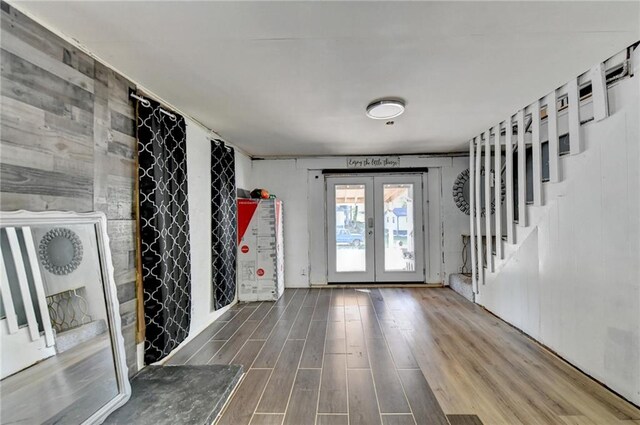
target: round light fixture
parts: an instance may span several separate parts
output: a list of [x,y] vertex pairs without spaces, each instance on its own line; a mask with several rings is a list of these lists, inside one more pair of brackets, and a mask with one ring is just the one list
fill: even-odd
[[369,104],[366,109],[367,116],[373,119],[386,120],[397,117],[403,113],[405,109],[405,105],[404,101],[396,99],[383,99],[381,100],[375,101]]

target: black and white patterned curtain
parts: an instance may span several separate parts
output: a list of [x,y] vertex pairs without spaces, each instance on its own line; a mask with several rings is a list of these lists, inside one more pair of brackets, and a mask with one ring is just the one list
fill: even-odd
[[212,265],[213,295],[213,308],[217,310],[229,304],[234,300],[236,291],[236,260],[237,238],[237,215],[234,149],[225,145],[222,141],[214,140],[211,146],[211,191],[212,213]]
[[184,118],[174,114],[167,114],[158,103],[146,100],[138,102],[137,127],[138,150],[139,206],[145,326],[145,362],[149,364],[164,358],[181,342],[187,337],[190,325],[191,289],[190,250],[187,189],[186,128]]

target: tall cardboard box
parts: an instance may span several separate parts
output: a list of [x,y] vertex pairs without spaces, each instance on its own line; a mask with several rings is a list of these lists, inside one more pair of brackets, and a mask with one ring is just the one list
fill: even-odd
[[282,201],[275,199],[238,199],[238,299],[245,302],[254,301],[275,301],[281,296],[284,290],[284,274]]

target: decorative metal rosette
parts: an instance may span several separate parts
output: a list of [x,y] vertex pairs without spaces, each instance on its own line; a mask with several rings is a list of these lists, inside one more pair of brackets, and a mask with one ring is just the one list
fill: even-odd
[[[471,210],[468,199],[464,196],[464,186],[469,182],[469,169],[467,168],[459,174],[454,182],[452,192],[454,201],[456,205],[464,214],[469,215]],[[501,187],[501,202],[504,202],[506,191],[505,183],[503,179]],[[495,210],[495,200],[492,196],[491,207],[491,214],[494,214]],[[485,216],[484,202],[481,211],[481,216]],[[481,175],[484,176],[485,172],[484,166],[481,169]],[[470,191],[475,189],[469,188]]]
[[[66,275],[71,273],[78,268],[81,263],[83,256],[83,246],[78,234],[67,228],[53,228],[42,237],[39,247],[39,256],[41,263],[45,269],[54,274],[59,275]],[[51,252],[57,248],[59,252]]]
[[454,182],[453,187],[453,198],[456,205],[464,214],[469,215],[470,213],[470,206],[468,200],[464,195],[464,187],[467,183],[469,179],[469,169],[467,168],[459,174]]

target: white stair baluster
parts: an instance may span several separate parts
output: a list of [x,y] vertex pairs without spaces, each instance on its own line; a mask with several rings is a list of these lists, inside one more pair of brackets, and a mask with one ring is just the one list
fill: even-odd
[[40,338],[40,334],[33,304],[31,296],[27,277],[17,234],[16,229],[12,227],[5,228],[6,229],[11,252],[15,267],[20,289],[27,320],[28,328],[32,341],[36,341]]
[[506,213],[507,241],[510,245],[515,243],[514,230],[514,201],[513,178],[513,137],[512,118],[511,116],[505,121],[506,125],[505,140],[506,164]]
[[478,241],[477,246],[478,276],[478,281],[480,284],[484,284],[484,266],[483,251],[482,234],[483,236],[482,228],[481,213],[482,209],[481,200],[481,169],[482,165],[481,161],[482,151],[482,141],[480,137],[473,138],[476,142],[476,159],[475,180],[475,212],[477,237]]
[[14,302],[9,284],[9,281],[4,262],[4,258],[0,250],[0,293],[2,297],[2,301],[4,306],[5,315],[7,322],[9,334],[13,334],[17,332],[19,328],[14,306]]
[[547,96],[546,100],[547,106],[549,149],[549,182],[556,183],[560,181],[559,160],[559,142],[558,135],[557,112],[557,99],[556,90],[555,90]]
[[42,277],[40,271],[37,251],[32,236],[30,227],[22,227],[22,229],[25,245],[34,283],[37,298],[37,302],[39,309],[45,335],[46,346],[50,347],[55,345],[55,341],[51,324]]
[[538,206],[543,205],[542,194],[542,168],[541,151],[540,128],[540,101],[538,100],[532,105],[532,157],[533,171],[532,175],[533,181],[533,205]]
[[609,116],[609,112],[606,81],[604,63],[600,63],[591,68],[590,75],[592,86],[592,94],[593,104],[594,120],[597,121],[603,120]]
[[474,143],[472,139],[469,144],[470,159],[469,164],[469,205],[470,209],[469,213],[470,221],[470,234],[469,249],[471,253],[472,281],[473,289],[474,293],[478,294],[478,285],[476,269],[477,264],[476,255],[476,248],[477,244],[475,223],[475,159]]
[[517,114],[517,125],[518,129],[517,132],[518,154],[518,225],[521,227],[527,227],[526,212],[526,150],[525,139],[524,116],[524,110],[520,110]]
[[574,79],[568,83],[566,87],[568,99],[568,112],[569,130],[570,150],[572,155],[578,154],[583,151],[583,144],[580,132],[580,116],[579,111],[580,107],[579,102],[579,91],[577,79]]
[[501,260],[503,256],[502,251],[502,229],[501,208],[502,196],[501,192],[502,186],[502,150],[500,140],[500,124],[494,126],[493,131],[495,136],[494,141],[494,190],[494,194],[495,214],[494,212],[495,226],[496,252],[496,259]]
[[491,205],[492,201],[491,192],[491,153],[490,130],[487,130],[484,134],[484,152],[485,150],[484,165],[485,173],[484,177],[485,199],[485,229],[486,255],[487,269],[489,272],[493,272],[492,238],[491,225]]

